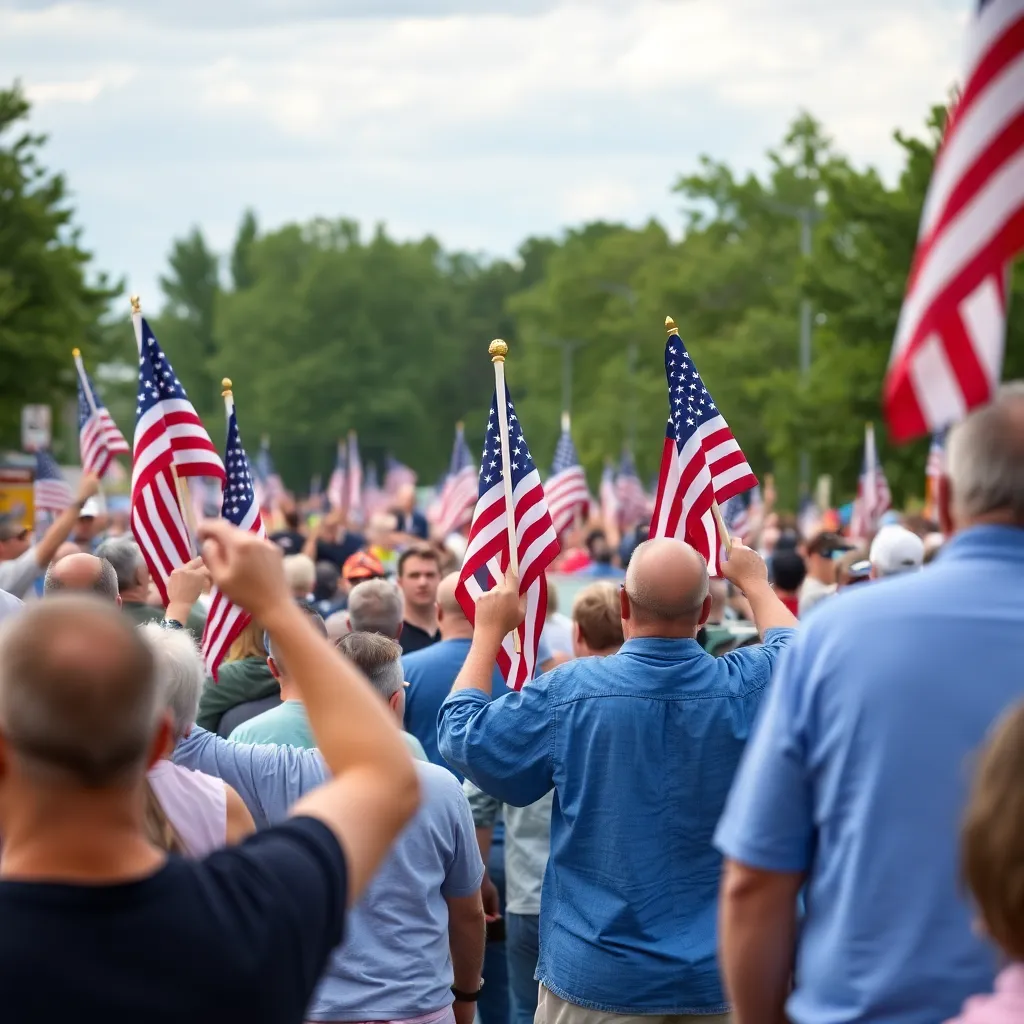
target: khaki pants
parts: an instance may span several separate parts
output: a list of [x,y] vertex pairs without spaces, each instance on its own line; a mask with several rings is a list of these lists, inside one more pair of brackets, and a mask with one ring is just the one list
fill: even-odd
[[540,984],[538,1005],[533,1024],[729,1024],[730,1014],[704,1015],[626,1015],[585,1008],[563,1000]]

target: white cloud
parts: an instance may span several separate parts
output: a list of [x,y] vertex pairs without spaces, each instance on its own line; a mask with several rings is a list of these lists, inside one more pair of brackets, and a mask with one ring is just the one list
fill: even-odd
[[120,0],[52,5],[38,1],[0,10],[0,65],[16,68],[36,104],[35,123],[52,133],[49,161],[67,172],[87,235],[103,264],[152,288],[171,238],[199,222],[219,245],[227,245],[243,206],[254,205],[266,224],[318,214],[387,221],[398,231],[434,233],[448,244],[507,253],[527,233],[556,232],[567,220],[676,218],[669,186],[705,151],[744,168],[758,165],[800,107],[818,115],[841,150],[892,175],[900,158],[890,139],[895,126],[913,131],[956,76],[968,0],[872,0],[830,5],[810,0],[432,0],[304,0],[298,1]]

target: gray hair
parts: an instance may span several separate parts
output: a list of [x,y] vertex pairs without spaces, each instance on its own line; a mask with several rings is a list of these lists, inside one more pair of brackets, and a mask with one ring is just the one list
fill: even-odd
[[316,581],[316,565],[310,557],[300,553],[285,556],[283,563],[285,576],[289,587],[293,592],[300,590],[305,594],[312,592]]
[[60,592],[92,593],[111,602],[117,602],[119,595],[119,584],[115,570],[109,561],[101,557],[97,557],[99,572],[96,578],[88,589],[67,586],[55,569],[58,563],[52,561],[48,566],[44,577],[43,596],[47,597]]
[[137,542],[129,535],[105,539],[96,549],[96,555],[111,564],[116,575],[117,585],[120,592],[136,587],[139,581],[139,571],[143,564],[143,557]]
[[[324,637],[328,636],[327,629],[323,618],[312,606],[301,600],[294,600],[296,605],[308,618],[315,629]],[[273,659],[279,672],[287,672],[279,652],[275,648],[273,637],[265,630],[263,635],[264,647],[268,657]]]
[[166,628],[155,621],[139,626],[140,633],[152,651],[156,664],[161,696],[172,717],[172,726],[175,742],[187,734],[195,723],[205,676],[204,666],[194,638],[188,630]]
[[952,485],[952,498],[959,517],[974,518],[993,512],[1009,512],[1015,525],[1024,526],[1024,381],[1015,381],[1000,388],[992,402],[973,411],[951,431],[947,447],[947,475]]
[[365,581],[355,586],[350,593],[348,604],[348,614],[352,632],[376,633],[394,639],[398,636],[399,628],[403,618],[403,603],[401,594],[393,582],[378,579]]
[[379,634],[353,631],[341,639],[337,646],[364,674],[380,696],[387,700],[404,687],[404,674],[401,659],[402,649],[395,641]]

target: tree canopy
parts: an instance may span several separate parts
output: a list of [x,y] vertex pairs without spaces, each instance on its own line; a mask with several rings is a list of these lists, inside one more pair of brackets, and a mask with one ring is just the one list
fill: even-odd
[[[813,475],[831,473],[837,501],[855,491],[865,420],[877,423],[882,458],[897,500],[921,493],[925,442],[891,449],[886,442],[880,406],[882,382],[913,252],[918,220],[943,122],[943,107],[933,109],[920,138],[895,135],[904,162],[898,180],[888,185],[874,169],[854,167],[810,114],[801,113],[768,155],[766,172],[740,174],[709,155],[675,181],[681,220],[675,225],[596,222],[568,229],[558,238],[529,237],[507,261],[448,251],[433,237],[399,242],[381,224],[368,232],[350,219],[322,219],[262,231],[254,212],[245,211],[230,253],[214,253],[197,227],[172,244],[155,330],[215,439],[221,436],[220,378],[231,376],[245,435],[252,449],[263,432],[271,435],[277,467],[292,488],[305,489],[312,473],[329,471],[336,439],[357,428],[366,459],[394,452],[430,482],[444,470],[455,422],[464,418],[472,446],[480,442],[493,382],[487,343],[499,335],[511,344],[506,374],[539,465],[548,464],[556,442],[568,364],[575,440],[594,483],[603,461],[631,441],[644,479],[657,471],[667,409],[663,361],[664,317],[670,314],[757,473],[775,472],[784,506],[797,500],[798,453],[807,450]],[[59,396],[68,387],[71,339],[93,333],[102,339],[104,358],[135,359],[130,327],[103,330],[100,318],[111,292],[84,285],[85,255],[75,245],[60,176],[46,177],[32,159],[40,141],[27,137],[0,152],[0,183],[16,182],[0,190],[0,213],[16,203],[17,217],[0,219],[0,338],[16,359],[3,361],[3,425],[12,425],[20,402]],[[1024,373],[1024,275],[1016,274],[1004,376]],[[813,316],[812,361],[806,380],[799,369],[798,337],[801,300],[809,300]],[[0,96],[0,128],[25,115],[25,103],[16,92]],[[127,383],[113,414],[132,416],[133,389]],[[801,256],[801,218],[811,225],[810,256]]]

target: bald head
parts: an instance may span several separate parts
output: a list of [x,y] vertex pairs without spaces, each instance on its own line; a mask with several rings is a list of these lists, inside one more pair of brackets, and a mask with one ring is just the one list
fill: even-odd
[[454,572],[444,577],[439,584],[436,599],[438,611],[438,624],[443,639],[472,637],[472,627],[456,598],[455,593],[460,573]]
[[691,635],[700,623],[704,604],[709,592],[709,581],[706,564],[694,548],[684,542],[669,538],[659,538],[643,542],[635,550],[630,560],[625,581],[625,593],[628,600],[628,618],[647,635],[681,636]]
[[84,597],[58,595],[28,607],[20,616],[0,627],[0,730],[25,780],[92,789],[129,785],[142,778],[163,707],[151,651],[129,622],[112,606]]
[[118,603],[119,593],[116,573],[112,565],[105,560],[96,556],[79,552],[65,557],[49,565],[44,580],[44,598],[57,593],[72,592],[93,594],[114,603]]

